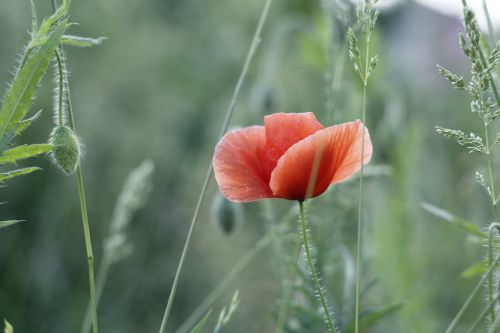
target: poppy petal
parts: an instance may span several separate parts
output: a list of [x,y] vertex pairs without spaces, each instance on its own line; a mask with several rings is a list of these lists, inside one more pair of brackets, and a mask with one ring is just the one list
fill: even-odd
[[216,146],[213,162],[214,173],[216,180],[223,195],[230,200],[240,202],[247,202],[254,201],[265,198],[272,198],[273,196],[268,184],[269,175],[265,174],[260,162],[265,143],[265,130],[263,126],[254,126],[230,132],[225,135]]
[[[337,183],[346,180],[360,169],[361,157],[361,139],[364,127],[360,121],[356,121],[326,128],[313,134],[294,145],[281,157],[271,175],[270,187],[274,195],[281,198],[300,200],[321,195],[333,183]],[[372,145],[367,131],[365,128],[365,152],[364,163],[368,162],[372,153]]]
[[291,146],[312,134],[324,128],[316,119],[315,115],[311,112],[305,113],[278,113],[270,115],[264,117],[264,121],[266,137],[266,152],[267,162],[265,168],[270,174],[275,167],[279,159]]

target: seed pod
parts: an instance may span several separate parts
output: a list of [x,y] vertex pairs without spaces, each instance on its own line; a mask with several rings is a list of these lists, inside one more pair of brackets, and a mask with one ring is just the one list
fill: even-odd
[[81,151],[81,147],[78,138],[70,128],[66,126],[59,126],[54,128],[50,136],[49,143],[54,146],[51,155],[52,160],[55,165],[59,167],[62,171],[68,175],[75,171],[80,161]]
[[241,205],[232,202],[228,200],[219,193],[215,196],[212,208],[212,215],[214,223],[216,223],[226,235],[230,235],[234,231],[235,227],[239,224],[242,218]]

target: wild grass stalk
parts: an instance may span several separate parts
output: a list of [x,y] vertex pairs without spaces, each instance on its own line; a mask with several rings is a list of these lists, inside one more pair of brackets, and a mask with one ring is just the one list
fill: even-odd
[[[203,184],[196,206],[179,262],[176,271],[170,293],[160,327],[159,333],[165,333],[170,313],[172,307],[176,292],[179,279],[190,244],[192,236],[205,195],[211,178],[213,173],[213,168],[212,163],[210,163]],[[249,49],[241,72],[236,85],[231,102],[230,102],[222,128],[219,137],[222,137],[227,130],[235,110],[236,104],[241,88],[243,84],[252,60],[256,52],[261,40],[261,33],[267,18],[272,1],[273,0],[266,0],[262,11]]]
[[[367,94],[367,89],[369,78],[373,71],[378,61],[377,56],[372,57],[370,53],[370,47],[372,34],[379,14],[379,10],[373,10],[373,6],[376,1],[366,0],[363,7],[357,7],[356,12],[357,20],[362,30],[364,37],[365,48],[364,61],[360,54],[357,37],[351,27],[348,31],[349,47],[349,56],[354,66],[355,71],[358,73],[363,85],[363,92],[361,118],[363,124],[366,124]],[[355,333],[359,333],[360,301],[360,289],[361,267],[362,245],[363,219],[363,208],[364,194],[363,190],[364,168],[364,164],[362,159],[361,163],[359,189],[358,216],[357,236],[356,259],[355,305]],[[364,156],[365,148],[365,133],[363,130],[361,150],[361,156]]]

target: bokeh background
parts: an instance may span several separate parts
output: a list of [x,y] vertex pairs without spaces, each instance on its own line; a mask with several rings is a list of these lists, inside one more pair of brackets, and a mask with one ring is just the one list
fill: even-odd
[[[82,161],[96,262],[99,266],[114,206],[128,172],[147,158],[154,162],[153,190],[144,207],[135,213],[126,235],[134,251],[111,268],[98,311],[102,332],[149,332],[158,330],[180,253],[221,125],[264,1],[224,0],[130,0],[74,1],[71,6],[72,34],[108,38],[101,46],[87,49],[66,48],[78,134],[85,143],[86,158]],[[437,74],[436,63],[467,76],[470,67],[458,46],[459,16],[446,15],[413,1],[392,1],[383,8],[375,34],[373,52],[378,54],[380,61],[369,85],[367,120],[375,150],[367,183],[362,286],[370,286],[363,298],[364,310],[402,302],[402,308],[366,332],[443,332],[477,281],[460,274],[483,257],[485,249],[460,231],[422,209],[422,202],[432,203],[484,228],[491,220],[487,196],[474,181],[475,170],[484,171],[484,160],[435,134],[434,125],[470,130],[481,129],[481,122],[468,111],[470,101]],[[87,268],[75,178],[63,175],[44,157],[30,161],[45,170],[10,182],[0,192],[0,219],[24,219],[23,223],[0,230],[0,316],[8,319],[19,332],[79,332],[88,300]],[[354,22],[352,4],[342,1],[274,0],[261,43],[240,96],[232,126],[260,124],[265,113],[312,111],[326,125],[360,118],[362,88],[348,60],[344,39],[346,28]],[[173,333],[230,271],[295,203],[278,200],[240,205],[241,215],[231,234],[224,233],[210,209],[219,191],[213,181],[202,209],[173,309],[169,330]],[[352,260],[354,256],[358,181],[353,179],[310,203],[309,214],[327,289],[335,309],[345,323],[352,319]],[[242,302],[225,331],[229,332],[273,332],[282,288],[282,264],[277,247],[270,246],[258,254],[214,304],[216,314],[238,288]],[[0,2],[0,79],[6,87],[21,46],[27,43],[31,17],[29,0],[4,0]],[[32,111],[44,109],[42,117],[19,139],[19,143],[45,142],[52,128],[52,73],[47,73]],[[462,323],[466,328],[484,305],[479,296]],[[35,0],[40,18],[51,13],[50,1]],[[297,218],[284,218],[293,239]],[[312,325],[302,332],[318,332]],[[293,255],[293,246],[282,244]],[[300,317],[292,311],[289,318]]]

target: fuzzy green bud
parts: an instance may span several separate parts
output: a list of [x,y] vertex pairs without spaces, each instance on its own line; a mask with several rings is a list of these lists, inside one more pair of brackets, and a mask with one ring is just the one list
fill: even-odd
[[80,161],[81,153],[81,147],[78,138],[70,128],[66,126],[59,126],[54,128],[50,136],[49,143],[54,146],[51,155],[54,164],[60,168],[64,172],[68,175],[75,171]]

